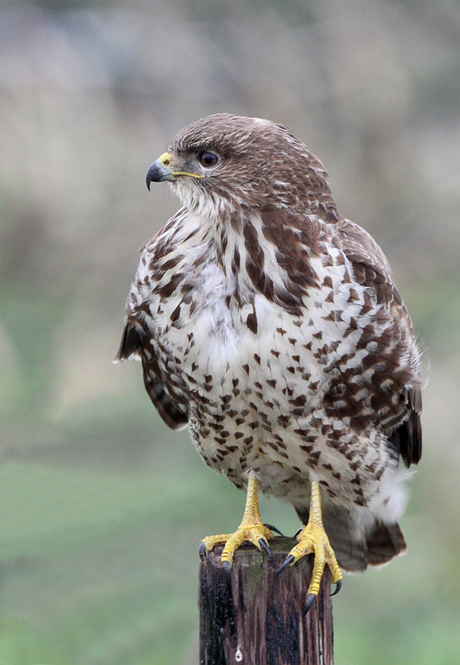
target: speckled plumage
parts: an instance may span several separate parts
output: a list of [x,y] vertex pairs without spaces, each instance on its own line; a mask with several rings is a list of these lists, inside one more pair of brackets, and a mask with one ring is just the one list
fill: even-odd
[[[405,504],[399,458],[408,466],[419,461],[421,453],[420,359],[409,315],[396,289],[386,257],[369,234],[337,213],[322,164],[286,128],[264,120],[219,114],[198,121],[181,131],[168,147],[178,174],[170,183],[184,205],[144,248],[128,302],[125,330],[118,358],[141,358],[146,389],[167,425],[177,429],[187,425],[198,451],[208,465],[225,475],[238,489],[246,487],[248,471],[254,471],[262,491],[291,502],[304,522],[308,519],[310,480],[320,482],[324,501],[324,524],[341,567],[356,570],[388,561],[406,547],[397,523]],[[198,158],[207,150],[218,156],[217,165],[203,167]]]

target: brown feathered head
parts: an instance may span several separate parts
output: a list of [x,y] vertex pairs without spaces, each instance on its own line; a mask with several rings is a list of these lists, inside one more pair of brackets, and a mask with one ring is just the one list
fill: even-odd
[[323,209],[333,207],[326,171],[321,162],[296,138],[282,125],[266,120],[222,113],[208,116],[181,130],[170,143],[167,150],[150,168],[147,175],[147,186],[152,181],[167,180],[186,206],[199,205],[203,196],[212,198],[213,202],[252,207],[271,204],[277,207],[289,207],[312,212],[322,204]]

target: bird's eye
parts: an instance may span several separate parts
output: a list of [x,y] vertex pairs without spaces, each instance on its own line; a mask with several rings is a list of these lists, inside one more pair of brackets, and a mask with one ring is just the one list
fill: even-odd
[[200,162],[203,167],[207,168],[215,166],[218,162],[218,157],[214,152],[205,151],[199,154],[198,158]]

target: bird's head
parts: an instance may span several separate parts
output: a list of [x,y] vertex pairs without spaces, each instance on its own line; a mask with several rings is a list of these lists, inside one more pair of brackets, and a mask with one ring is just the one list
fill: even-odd
[[323,197],[330,199],[330,191],[326,180],[327,174],[321,162],[297,139],[284,126],[265,120],[222,113],[206,117],[181,130],[170,143],[166,152],[151,165],[147,173],[147,185],[150,189],[150,182],[167,181],[186,206],[202,204],[203,197],[223,205],[227,202],[230,206],[260,206],[270,204],[308,208]]

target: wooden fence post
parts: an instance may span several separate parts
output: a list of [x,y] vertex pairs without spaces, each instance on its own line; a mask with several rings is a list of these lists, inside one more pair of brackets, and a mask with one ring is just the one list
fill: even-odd
[[329,570],[325,571],[319,595],[307,615],[303,614],[312,567],[313,555],[308,555],[277,577],[277,571],[293,544],[292,538],[276,538],[269,543],[273,557],[271,561],[254,547],[246,543],[236,552],[230,576],[220,564],[221,546],[217,546],[200,565],[200,665],[333,665],[333,622]]

